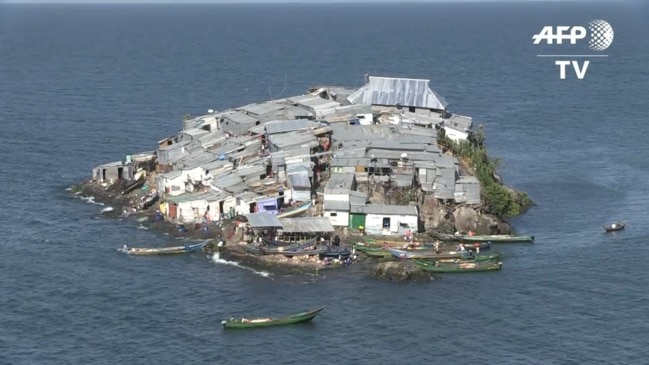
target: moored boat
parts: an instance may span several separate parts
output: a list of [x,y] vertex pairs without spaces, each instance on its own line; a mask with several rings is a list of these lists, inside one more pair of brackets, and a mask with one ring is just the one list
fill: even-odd
[[421,269],[432,272],[445,273],[454,273],[475,272],[494,271],[498,271],[502,269],[502,262],[471,262],[449,263],[434,263],[415,261],[416,265]]
[[513,235],[471,235],[449,234],[436,234],[439,239],[447,240],[465,242],[480,242],[503,243],[534,243],[535,235],[521,235],[517,236]]
[[443,259],[460,258],[468,256],[470,254],[467,252],[456,252],[454,251],[438,253],[434,250],[403,250],[391,248],[386,248],[386,250],[396,257],[402,259]]
[[622,230],[625,228],[625,222],[617,221],[617,222],[604,226],[606,232],[610,232]]
[[203,242],[199,243],[180,246],[166,247],[152,248],[145,248],[129,247],[125,245],[117,251],[125,253],[129,255],[164,255],[179,254],[195,252],[200,250],[210,241],[208,240]]
[[478,255],[468,256],[460,258],[453,258],[449,259],[415,260],[422,264],[434,264],[436,261],[442,263],[449,263],[472,262],[485,262],[492,261],[490,262],[498,261],[502,261],[502,255],[499,251],[494,254],[490,255]]
[[308,322],[318,315],[324,308],[323,307],[316,309],[307,311],[283,317],[275,318],[270,317],[264,318],[260,318],[248,319],[244,317],[237,319],[233,317],[228,320],[223,320],[221,323],[224,328],[235,329],[268,327],[285,325]]
[[311,202],[307,202],[293,209],[287,210],[282,212],[277,215],[277,218],[281,218],[294,217],[299,215],[307,211],[311,206]]

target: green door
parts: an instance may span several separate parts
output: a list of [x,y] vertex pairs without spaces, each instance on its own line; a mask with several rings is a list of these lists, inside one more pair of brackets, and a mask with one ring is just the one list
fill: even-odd
[[350,220],[349,224],[350,228],[357,229],[361,226],[365,226],[365,222],[366,216],[365,214],[350,214]]

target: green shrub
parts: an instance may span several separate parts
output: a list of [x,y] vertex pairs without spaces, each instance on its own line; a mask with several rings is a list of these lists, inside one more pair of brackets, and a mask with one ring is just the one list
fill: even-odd
[[532,205],[532,201],[525,193],[519,192],[506,186],[496,178],[496,170],[500,164],[500,160],[489,158],[487,151],[484,145],[485,136],[483,128],[481,125],[477,131],[471,134],[468,139],[456,142],[447,137],[442,133],[438,134],[438,142],[444,151],[449,150],[459,159],[474,171],[475,176],[479,181],[481,185],[481,198],[483,205],[488,212],[495,214],[501,217],[512,217],[523,213]]

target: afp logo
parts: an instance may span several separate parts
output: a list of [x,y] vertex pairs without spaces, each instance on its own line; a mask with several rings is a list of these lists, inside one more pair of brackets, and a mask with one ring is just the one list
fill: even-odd
[[[588,37],[587,44],[589,49],[593,51],[600,52],[609,48],[613,42],[614,36],[614,31],[612,26],[605,20],[593,20],[588,23],[587,28],[582,26],[544,26],[540,32],[532,36],[534,46],[544,42],[548,45],[560,45],[565,44],[576,45],[579,41],[583,41]],[[554,64],[560,67],[560,79],[566,79],[566,67],[572,65],[578,79],[583,79],[590,64],[590,60],[585,60],[580,64],[579,60],[556,60]],[[594,54],[568,55],[564,54],[548,55],[537,55],[538,57],[575,58],[583,58],[607,57],[609,56],[596,53]]]

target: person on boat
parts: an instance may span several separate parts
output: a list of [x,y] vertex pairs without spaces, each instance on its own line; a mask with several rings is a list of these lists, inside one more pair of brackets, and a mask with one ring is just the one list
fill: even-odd
[[615,224],[617,223],[613,223],[612,225],[611,223],[611,228],[614,229],[615,229],[617,225]]
[[471,230],[469,230],[468,235],[469,236],[471,237],[474,236],[474,232]]
[[437,239],[434,244],[436,254],[440,254],[441,252],[440,247],[440,243]]
[[127,252],[128,251],[128,247],[125,243],[122,248],[123,253],[124,252]]

